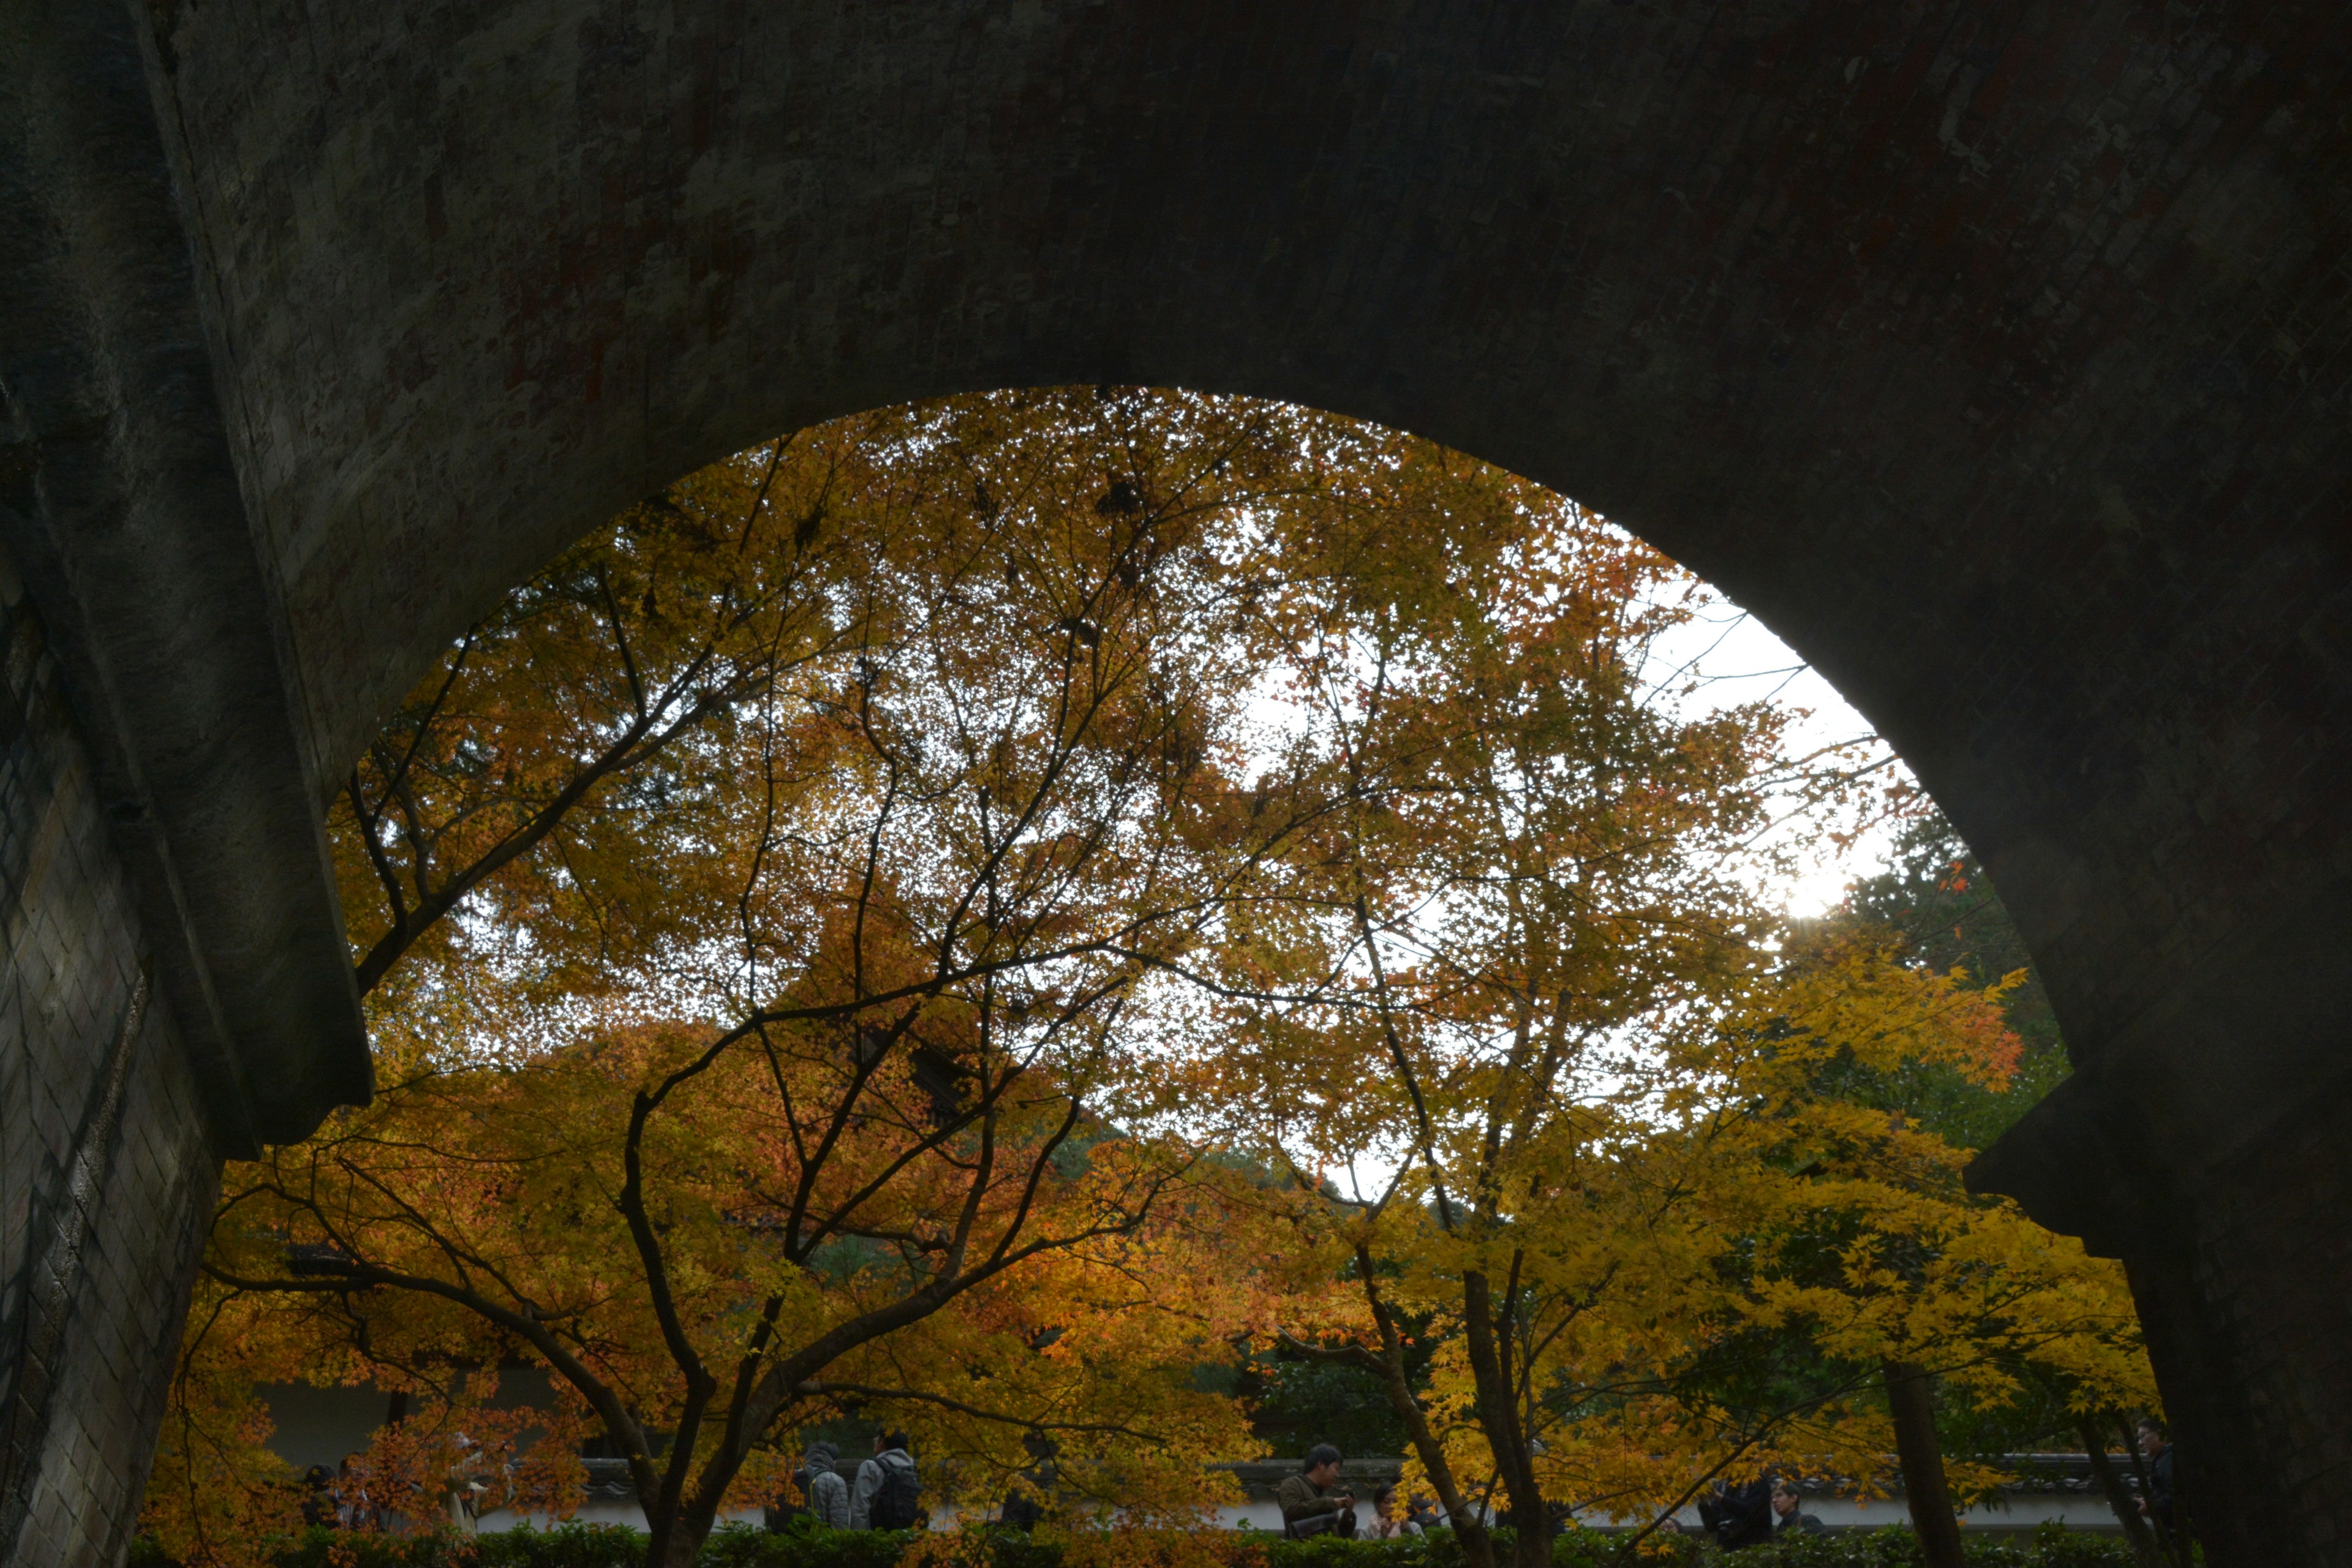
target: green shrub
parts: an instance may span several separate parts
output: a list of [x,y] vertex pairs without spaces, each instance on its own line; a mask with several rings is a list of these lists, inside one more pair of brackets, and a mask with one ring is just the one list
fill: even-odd
[[[794,1516],[774,1533],[751,1524],[722,1524],[710,1534],[698,1561],[698,1568],[895,1568],[909,1545],[911,1531],[840,1531],[822,1526],[807,1516]],[[551,1561],[544,1568],[560,1568]]]
[[[1615,1533],[1572,1528],[1554,1539],[1551,1556],[1554,1568],[1625,1568],[1626,1537]],[[1643,1568],[1692,1568],[1705,1561],[1706,1552],[1697,1537],[1654,1534],[1644,1540],[1639,1562]]]
[[542,1531],[528,1528],[473,1537],[478,1568],[642,1568],[647,1539],[642,1532],[624,1526],[565,1523]]
[[478,1561],[474,1541],[446,1531],[404,1538],[363,1532],[346,1532],[325,1526],[312,1526],[275,1555],[279,1568],[471,1568]]
[[[1904,1525],[1891,1525],[1873,1531],[1790,1537],[1734,1554],[1723,1554],[1726,1568],[1735,1562],[1741,1568],[1922,1568],[1923,1559],[1916,1536]],[[2120,1537],[2066,1531],[2063,1526],[2045,1524],[2029,1539],[1998,1538],[1963,1531],[1963,1547],[1969,1568],[2134,1568],[2135,1560],[2127,1542]]]
[[1276,1536],[1259,1537],[1267,1568],[1460,1568],[1463,1556],[1452,1533],[1441,1531],[1423,1538],[1407,1538],[1393,1542],[1358,1541],[1328,1534],[1294,1541]]
[[[277,1553],[278,1568],[641,1568],[646,1537],[624,1526],[566,1524],[545,1531],[524,1529],[474,1537],[442,1532],[405,1538],[310,1529]],[[1648,1568],[1922,1568],[1917,1542],[1906,1527],[1895,1524],[1882,1530],[1788,1538],[1731,1555],[1688,1537],[1652,1538],[1642,1561]],[[698,1559],[698,1568],[897,1568],[912,1538],[908,1532],[833,1531],[803,1518],[772,1533],[753,1526],[730,1524],[714,1531]],[[1459,1542],[1450,1531],[1395,1542],[1354,1541],[1327,1535],[1297,1542],[1254,1531],[1234,1535],[1237,1560],[1265,1568],[1464,1568]],[[1963,1536],[1970,1568],[2133,1568],[2133,1556],[2124,1540],[2045,1526],[2029,1540]],[[1552,1542],[1551,1568],[1628,1568],[1622,1536],[1571,1529]],[[990,1531],[981,1538],[986,1559],[970,1568],[1059,1568],[1061,1553],[1054,1545],[1014,1531]],[[175,1568],[150,1542],[142,1540],[131,1553],[129,1568]],[[1512,1536],[1496,1531],[1496,1560],[1510,1563]]]

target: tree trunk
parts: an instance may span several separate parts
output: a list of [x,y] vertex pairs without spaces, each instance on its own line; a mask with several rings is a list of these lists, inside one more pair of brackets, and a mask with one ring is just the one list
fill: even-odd
[[1959,1530],[1944,1472],[1936,1428],[1932,1381],[1927,1371],[1916,1363],[1889,1361],[1883,1367],[1908,1508],[1927,1568],[1965,1568]]
[[672,1520],[664,1527],[656,1529],[649,1538],[646,1561],[647,1568],[692,1568],[709,1531],[696,1531],[681,1521]]
[[1392,1407],[1405,1425],[1415,1453],[1430,1477],[1467,1568],[1495,1568],[1492,1538],[1473,1503],[1462,1494],[1440,1445],[1399,1368],[1392,1373],[1383,1359],[1382,1374]]
[[1356,1255],[1369,1305],[1383,1347],[1380,1353],[1365,1352],[1365,1360],[1381,1377],[1393,1409],[1404,1426],[1415,1451],[1437,1492],[1467,1568],[1495,1568],[1492,1538],[1477,1510],[1462,1493],[1445,1455],[1411,1387],[1404,1364],[1402,1340],[1387,1304],[1377,1290],[1374,1261],[1367,1248],[1360,1246]]
[[2084,1444],[2094,1478],[2119,1524],[2141,1568],[2166,1568],[2167,1559],[2155,1538],[2151,1525],[2139,1510],[2137,1499],[2126,1485],[2111,1461],[2105,1439],[2094,1417],[2086,1415],[2076,1418],[2077,1430]]
[[1507,1500],[1506,1519],[1516,1532],[1514,1559],[1519,1568],[1548,1568],[1550,1558],[1549,1519],[1517,1414],[1517,1400],[1496,1331],[1490,1282],[1483,1271],[1464,1272],[1465,1343],[1473,1371],[1479,1420],[1493,1452]]
[[646,1568],[692,1568],[716,1522],[716,1509],[703,1506],[696,1496],[682,1500],[673,1513],[658,1521],[648,1514],[649,1538],[646,1561]]

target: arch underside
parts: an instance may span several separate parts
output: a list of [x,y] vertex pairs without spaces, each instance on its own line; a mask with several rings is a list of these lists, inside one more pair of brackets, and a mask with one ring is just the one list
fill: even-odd
[[[2341,902],[2345,741],[2346,192],[2338,7],[1934,5],[954,5],[850,8],[532,0],[485,7],[210,3],[164,10],[157,77],[209,302],[230,441],[288,616],[306,739],[322,791],[446,638],[585,528],[690,468],[803,422],[902,400],[991,386],[1114,379],[1285,397],[1425,433],[1573,494],[1650,539],[1759,613],[1883,728],[1979,848],[2030,934],[2080,1058],[2101,1061],[2204,964],[2242,969]],[[2166,1064],[2172,1097],[2210,1106],[2243,1088],[2245,1041],[2220,1079],[2204,1039]]]
[[2352,121],[2344,8],[2325,4],[1700,3],[1533,5],[1107,0],[843,6],[707,0],[511,0],[475,5],[183,0],[141,8],[137,44],[188,253],[200,324],[307,793],[316,802],[444,642],[587,527],[685,471],[786,428],[863,408],[991,386],[1119,381],[1283,397],[1423,433],[1566,491],[1654,542],[1759,615],[1883,729],[1984,857],[2040,962],[2080,1070],[1986,1169],[2048,1220],[2134,1257],[2165,1235],[2175,1198],[2240,1163],[2337,1083],[2352,913],[2347,510]]

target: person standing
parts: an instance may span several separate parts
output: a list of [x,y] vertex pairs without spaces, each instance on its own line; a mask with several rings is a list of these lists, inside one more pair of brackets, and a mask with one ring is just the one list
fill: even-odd
[[1774,1519],[1771,1504],[1773,1478],[1766,1474],[1736,1488],[1717,1481],[1712,1498],[1702,1497],[1696,1505],[1705,1529],[1725,1550],[1738,1550],[1769,1542],[1773,1535]]
[[822,1526],[837,1530],[851,1529],[851,1500],[848,1485],[838,1473],[836,1450],[829,1444],[818,1441],[806,1447],[798,1478],[810,1515]]
[[1776,1539],[1788,1535],[1826,1533],[1825,1528],[1819,1517],[1801,1511],[1801,1498],[1792,1484],[1784,1479],[1776,1479],[1773,1483],[1770,1500],[1773,1516],[1772,1535]]
[[1353,1493],[1339,1488],[1341,1456],[1337,1447],[1325,1443],[1310,1448],[1303,1459],[1299,1473],[1285,1478],[1276,1490],[1287,1536],[1295,1539],[1329,1532],[1351,1539],[1356,1533],[1355,1500]]
[[1376,1489],[1373,1500],[1374,1518],[1366,1533],[1372,1540],[1391,1540],[1423,1534],[1423,1526],[1412,1518],[1398,1498],[1395,1485],[1384,1484]]
[[303,1479],[304,1493],[299,1508],[301,1521],[305,1527],[331,1526],[336,1521],[336,1506],[333,1491],[336,1481],[335,1472],[322,1464],[313,1464],[305,1471]]
[[1022,1439],[1033,1464],[1016,1476],[999,1510],[999,1523],[1005,1527],[1025,1534],[1045,1519],[1046,1500],[1052,1496],[1056,1482],[1057,1446],[1041,1432],[1032,1431]]
[[2147,1464],[2147,1493],[2140,1501],[2140,1510],[2157,1527],[2161,1537],[2169,1544],[2176,1530],[2175,1483],[2175,1461],[2164,1424],[2153,1415],[2143,1416],[2137,1424],[2138,1446]]
[[383,1522],[367,1490],[364,1460],[357,1452],[346,1455],[340,1462],[331,1493],[334,1505],[334,1524],[340,1529],[353,1531],[381,1528]]
[[920,1484],[915,1462],[908,1450],[908,1439],[903,1431],[890,1430],[876,1434],[873,1457],[860,1464],[850,1501],[848,1527],[854,1530],[900,1530],[916,1528],[924,1519],[919,1500]]

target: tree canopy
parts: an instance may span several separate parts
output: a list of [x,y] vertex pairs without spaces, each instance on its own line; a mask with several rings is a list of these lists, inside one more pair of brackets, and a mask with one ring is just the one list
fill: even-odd
[[[1534,1560],[1559,1506],[1653,1521],[1714,1479],[1776,1464],[1868,1476],[1886,1420],[1870,1403],[1884,1366],[1924,1364],[1997,1402],[2041,1366],[2109,1406],[2144,1397],[2120,1279],[1956,1184],[1961,1147],[1916,1086],[2000,1097],[2019,1072],[2013,978],[1937,967],[1879,921],[1795,942],[1748,874],[1774,813],[1853,792],[1849,758],[1790,755],[1781,709],[1683,704],[1652,655],[1697,602],[1679,568],[1562,498],[1431,443],[1307,410],[1229,398],[1101,387],[959,397],[804,429],[684,479],[566,552],[446,650],[347,779],[330,822],[382,1086],[374,1103],[228,1173],[156,1474],[150,1520],[190,1560],[236,1562],[293,1504],[268,1485],[252,1385],[280,1377],[373,1383],[409,1398],[364,1464],[372,1506],[424,1520],[459,1475],[485,1503],[562,1513],[578,1499],[583,1442],[628,1462],[660,1564],[686,1563],[722,1513],[778,1496],[803,1429],[853,1415],[913,1427],[939,1498],[981,1510],[1050,1448],[1058,1498],[1171,1519],[1226,1495],[1211,1461],[1252,1457],[1249,1409],[1224,1374],[1270,1352],[1370,1374],[1481,1566],[1490,1503]],[[501,1408],[497,1373],[526,1364],[552,1375],[551,1405]]]

